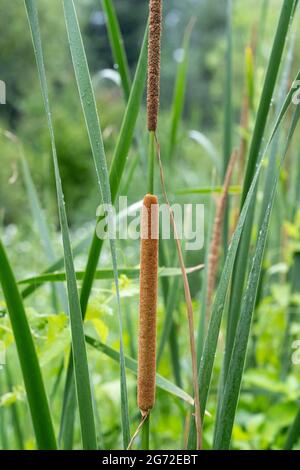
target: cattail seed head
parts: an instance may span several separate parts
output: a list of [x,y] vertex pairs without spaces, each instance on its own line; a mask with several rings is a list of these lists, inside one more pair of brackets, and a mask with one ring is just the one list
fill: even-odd
[[208,268],[208,276],[207,299],[207,303],[206,307],[208,312],[211,306],[214,291],[216,282],[220,248],[222,233],[222,227],[227,203],[228,199],[229,189],[234,169],[237,159],[239,155],[238,151],[235,149],[232,154],[230,159],[225,177],[222,194],[218,202],[217,207],[212,236],[212,240],[210,250]]
[[150,0],[149,30],[148,53],[148,75],[147,98],[148,129],[150,131],[156,131],[157,127],[159,105],[160,85],[160,66],[161,44],[162,18],[162,0]]
[[145,196],[142,210],[141,229],[141,250],[140,254],[141,258],[140,269],[140,295],[139,318],[138,357],[138,379],[137,396],[138,406],[143,416],[147,415],[154,405],[155,399],[156,373],[156,324],[157,302],[158,278],[158,254],[159,222],[159,209],[157,197],[149,194]]

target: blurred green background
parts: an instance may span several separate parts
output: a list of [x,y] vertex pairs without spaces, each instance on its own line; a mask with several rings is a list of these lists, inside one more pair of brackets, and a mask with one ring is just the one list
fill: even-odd
[[[56,198],[49,138],[27,20],[23,3],[19,1],[1,0],[4,14],[0,13],[0,79],[5,81],[7,89],[7,104],[0,107],[0,224],[4,240],[19,278],[41,271],[48,263],[42,249],[43,241],[34,225],[22,174],[19,153],[12,134],[20,139],[52,233],[56,253],[61,254]],[[183,35],[191,20],[195,18],[190,45],[186,94],[178,141],[171,162],[166,163],[167,185],[172,200],[177,189],[211,186],[214,162],[207,156],[207,150],[190,137],[190,131],[202,132],[213,145],[215,155],[220,165],[223,158],[226,61],[226,0],[165,0],[162,55],[161,108],[159,131],[163,161],[167,153],[171,122],[171,109],[177,67],[182,56]],[[287,427],[295,415],[299,396],[299,366],[294,368],[286,381],[281,381],[281,347],[284,337],[287,307],[291,304],[299,312],[299,295],[292,292],[288,273],[293,261],[291,247],[299,243],[300,226],[299,217],[295,223],[289,222],[286,227],[286,237],[292,240],[291,246],[276,246],[268,255],[269,269],[275,249],[278,263],[273,271],[266,270],[266,288],[258,304],[244,385],[233,435],[235,447],[241,449],[278,447],[282,445]],[[94,226],[98,199],[98,191],[89,143],[78,97],[64,21],[62,2],[58,0],[38,0],[47,75],[56,134],[56,140],[67,210],[74,243],[90,232]],[[125,107],[123,96],[110,48],[101,0],[76,0],[76,6],[95,90],[107,157],[111,160]],[[256,49],[254,103],[257,107],[282,0],[270,0],[265,22],[261,24],[265,0],[235,0],[233,14],[233,146],[238,146],[241,138],[240,120],[245,82],[245,47],[250,44]],[[65,315],[50,316],[49,297],[39,294],[28,309],[29,320],[37,338],[38,350],[48,385],[54,381],[57,373],[57,356],[67,351],[69,340]],[[103,436],[106,447],[118,447],[120,435],[117,397],[118,389],[118,367],[112,368],[110,359],[95,354],[92,359],[95,372],[95,386],[100,383],[96,398],[106,403],[102,417]],[[114,0],[133,76],[146,23],[148,4],[147,0]],[[111,347],[118,347],[118,330],[112,314],[114,306],[114,288],[108,283],[94,289],[87,316],[87,330],[94,328],[104,343],[109,336]],[[183,425],[181,405],[168,400],[162,392],[158,392],[158,400],[153,419],[155,429],[153,446],[164,448],[180,445],[179,438]],[[129,204],[140,200],[146,192],[146,155],[140,154],[133,184],[128,185]],[[136,314],[138,301],[138,284],[122,278],[121,291],[126,315],[131,308]],[[138,265],[138,247],[119,243],[119,265]],[[189,371],[187,332],[184,328],[183,334],[178,334],[182,368]],[[195,310],[199,312],[200,273],[190,278]],[[0,406],[24,400],[24,389],[16,387],[11,395],[1,397]],[[140,139],[147,145],[145,98],[138,124]],[[178,303],[174,312],[175,325],[179,330],[185,317],[184,301]],[[172,374],[168,352],[161,362],[160,372],[168,377]],[[203,261],[203,252],[188,254],[187,265],[195,265]],[[132,410],[135,406],[135,382],[132,378],[129,383]],[[211,444],[212,423],[207,419],[206,439]],[[76,267],[84,268],[86,255],[76,257]],[[284,169],[281,180],[282,194],[287,186],[287,173]],[[125,338],[126,352],[135,355],[127,334]],[[196,200],[208,204],[214,199],[200,196]],[[133,159],[137,151],[133,145],[127,160]],[[109,255],[105,251],[102,265],[109,265]],[[212,415],[216,408],[212,398],[208,407]],[[12,344],[12,337],[3,333],[7,345]],[[60,403],[54,403],[54,411],[59,417]],[[296,337],[300,330],[296,322],[292,333]],[[215,379],[212,396],[216,397],[217,383]],[[220,353],[216,364],[219,371],[222,358]],[[189,378],[185,377],[183,389],[189,386]],[[215,176],[215,184],[221,184],[220,176]],[[160,301],[160,329],[163,308]],[[35,445],[28,439],[27,447]],[[221,347],[225,339],[221,336]]]
[[[200,186],[206,179],[206,174],[192,172],[193,162],[201,160],[206,167],[208,162],[203,156],[205,151],[189,139],[188,131],[198,130],[210,137],[220,155],[222,151],[226,37],[226,10],[224,1],[213,2],[208,0],[169,0],[164,2],[164,28],[163,37],[160,136],[163,146],[170,128],[170,111],[177,63],[181,58],[183,34],[192,17],[196,17],[191,42],[187,90],[177,155],[172,158],[179,164],[187,163],[183,177],[192,186]],[[70,219],[75,226],[94,217],[94,205],[97,189],[95,184],[89,145],[78,100],[64,22],[61,2],[41,0],[39,4],[47,74],[52,98],[52,107],[57,133],[57,146],[68,210]],[[7,105],[1,106],[0,127],[14,132],[22,141],[43,203],[51,214],[56,213],[49,141],[30,36],[25,13],[20,3],[3,0],[5,13],[0,19],[0,47],[1,51],[0,78],[7,83]],[[76,3],[90,68],[93,75],[107,154],[111,157],[124,107],[121,90],[110,80],[101,78],[101,70],[114,68],[105,22],[100,0],[81,0]],[[238,125],[243,87],[244,65],[244,50],[259,25],[260,11],[263,1],[245,0],[234,2],[234,92],[235,142],[239,139]],[[0,212],[4,224],[17,223],[21,220],[26,224],[28,208],[22,182],[18,175],[18,161],[13,144],[1,139]],[[146,0],[116,0],[115,2],[131,70],[134,71],[145,25],[148,6]],[[271,1],[265,35],[266,39],[260,45],[261,57],[267,61],[276,20],[276,7],[280,1]],[[263,60],[259,62],[258,78],[264,73]],[[141,112],[140,130],[145,126],[145,119]],[[140,197],[144,193],[140,187]]]

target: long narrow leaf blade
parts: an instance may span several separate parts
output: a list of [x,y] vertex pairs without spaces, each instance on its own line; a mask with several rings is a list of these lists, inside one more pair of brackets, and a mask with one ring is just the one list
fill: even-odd
[[37,445],[39,449],[56,450],[56,441],[50,411],[44,385],[36,352],[26,315],[23,303],[19,292],[17,286],[12,269],[8,260],[3,244],[0,239],[0,280],[4,294],[9,314],[20,363],[35,434]]
[[[18,284],[38,284],[40,285],[49,282],[53,283],[58,282],[62,282],[66,280],[66,275],[63,271],[59,273],[53,273],[45,274],[24,279],[18,281]],[[180,277],[182,274],[180,268],[170,268],[160,267],[158,271],[158,277]],[[131,279],[135,279],[139,278],[140,272],[140,268],[118,268],[118,274],[123,275]],[[97,270],[95,274],[95,280],[103,280],[114,279],[114,271],[111,269],[103,269],[101,270]],[[192,268],[187,268],[186,270],[187,274],[191,274],[196,272],[202,269],[204,265],[199,265]],[[76,271],[76,276],[77,280],[82,280],[84,276],[84,271]]]
[[263,258],[270,218],[276,192],[281,167],[300,116],[300,112],[297,106],[294,116],[290,131],[287,140],[285,151],[282,156],[280,164],[274,177],[269,199],[262,225],[259,229],[259,235],[246,290],[245,295],[243,299],[241,315],[237,330],[236,338],[233,349],[221,403],[216,426],[214,442],[214,448],[219,449],[228,449],[230,445],[231,436],[241,384],[245,362],[252,317],[255,305]]
[[[199,382],[201,402],[201,410],[205,409],[211,380],[213,367],[221,323],[225,305],[226,296],[232,273],[236,255],[241,236],[247,216],[247,214],[255,196],[256,187],[261,170],[263,161],[262,159],[257,168],[251,185],[238,221],[237,227],[233,235],[222,272],[213,307],[207,335],[205,341],[202,357],[200,362],[199,375]],[[287,98],[279,115],[263,154],[265,156],[268,149],[278,128],[287,112],[292,99],[292,93],[289,91]]]
[[90,382],[86,351],[83,328],[81,311],[78,294],[76,280],[73,258],[63,193],[58,163],[54,133],[48,94],[48,90],[42,48],[39,26],[37,9],[35,0],[25,0],[25,4],[31,31],[43,98],[47,119],[50,134],[56,185],[58,205],[64,252],[64,258],[66,271],[68,296],[73,353],[77,398],[80,417],[81,430],[83,447],[86,449],[97,449],[97,442],[94,417]]
[[[93,90],[86,57],[73,0],[64,0],[65,19],[68,33],[70,47],[77,84],[90,142],[102,200],[106,206],[109,213],[108,220],[112,220],[110,217],[112,210],[112,202],[110,184],[99,119]],[[115,241],[110,236],[110,244],[117,298],[120,341],[120,371],[121,403],[122,426],[124,447],[127,448],[130,440],[130,432],[128,403],[123,342],[123,333],[118,280],[117,259]],[[108,223],[108,229],[110,234],[110,223]]]
[[[288,0],[283,2],[276,32],[274,39],[271,53],[255,123],[248,159],[242,194],[241,206],[243,205],[259,160],[260,159],[262,144],[269,115],[273,95],[289,28],[292,16],[294,4],[294,0]],[[240,313],[242,295],[248,266],[248,257],[255,210],[255,199],[246,222],[236,260],[232,283],[228,315],[225,352],[223,373],[225,378],[226,376],[231,355],[238,322]]]

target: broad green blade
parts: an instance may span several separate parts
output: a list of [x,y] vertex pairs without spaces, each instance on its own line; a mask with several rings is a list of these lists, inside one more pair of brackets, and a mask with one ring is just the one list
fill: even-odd
[[[41,285],[48,282],[54,283],[59,282],[64,282],[66,279],[66,275],[63,271],[58,273],[51,273],[32,277],[28,278],[18,281],[18,284],[37,284]],[[182,273],[180,268],[170,268],[160,267],[158,271],[158,277],[180,277]],[[118,268],[118,275],[123,275],[131,279],[135,279],[139,278],[140,272],[140,268]],[[97,270],[95,274],[95,280],[103,280],[114,279],[114,273],[113,269],[104,269],[100,270]],[[200,270],[204,267],[200,265],[193,268],[187,268],[187,274],[191,274]],[[76,280],[82,280],[84,276],[85,271],[76,271]]]
[[115,62],[118,66],[118,71],[120,74],[125,100],[128,101],[130,93],[131,85],[131,81],[128,63],[123,41],[118,20],[114,6],[112,0],[102,0],[102,4],[106,15],[106,21],[110,42],[112,49]]
[[3,244],[0,239],[0,280],[5,298],[18,354],[28,402],[36,440],[38,449],[43,449],[56,450],[56,441],[48,402],[44,385],[36,352],[30,329],[21,297],[17,287],[13,272],[7,257]]
[[255,307],[256,298],[264,253],[270,218],[275,196],[281,168],[289,147],[292,137],[297,126],[300,115],[300,108],[296,107],[293,120],[288,137],[286,147],[274,177],[272,187],[270,188],[269,203],[266,209],[263,222],[259,228],[259,234],[246,289],[242,304],[241,314],[236,333],[236,337],[229,366],[220,406],[220,410],[217,413],[217,421],[215,429],[214,444],[215,449],[225,450],[229,448],[234,420],[239,396],[245,362],[253,312]]
[[87,357],[84,336],[81,311],[78,294],[74,265],[63,192],[60,175],[56,150],[56,146],[48,93],[48,89],[45,70],[36,4],[35,0],[25,0],[25,4],[31,31],[35,54],[38,70],[51,141],[58,205],[63,244],[67,284],[71,331],[76,387],[78,406],[79,410],[82,442],[84,449],[97,449],[97,442],[94,417]]
[[[194,401],[192,397],[180,388],[171,382],[160,375],[156,373],[156,383],[157,387],[179,398],[184,401],[190,405],[194,405]],[[92,338],[93,337],[86,336],[86,342],[93,347],[117,362],[119,362],[119,352],[100,342]],[[135,374],[137,374],[137,361],[125,355],[125,364],[127,368]]]

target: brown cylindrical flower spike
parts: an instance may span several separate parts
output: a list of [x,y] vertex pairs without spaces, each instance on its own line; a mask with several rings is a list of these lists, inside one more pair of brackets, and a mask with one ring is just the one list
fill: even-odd
[[138,353],[138,381],[137,394],[138,406],[143,416],[147,415],[154,405],[155,399],[156,373],[156,326],[157,304],[158,276],[158,249],[159,227],[159,209],[157,197],[149,194],[147,194],[144,199],[142,211],[141,226],[140,279],[140,295],[139,318]]
[[161,43],[162,17],[162,0],[150,0],[149,30],[148,53],[148,75],[147,98],[148,129],[150,131],[156,131],[158,118],[160,87],[160,65]]

